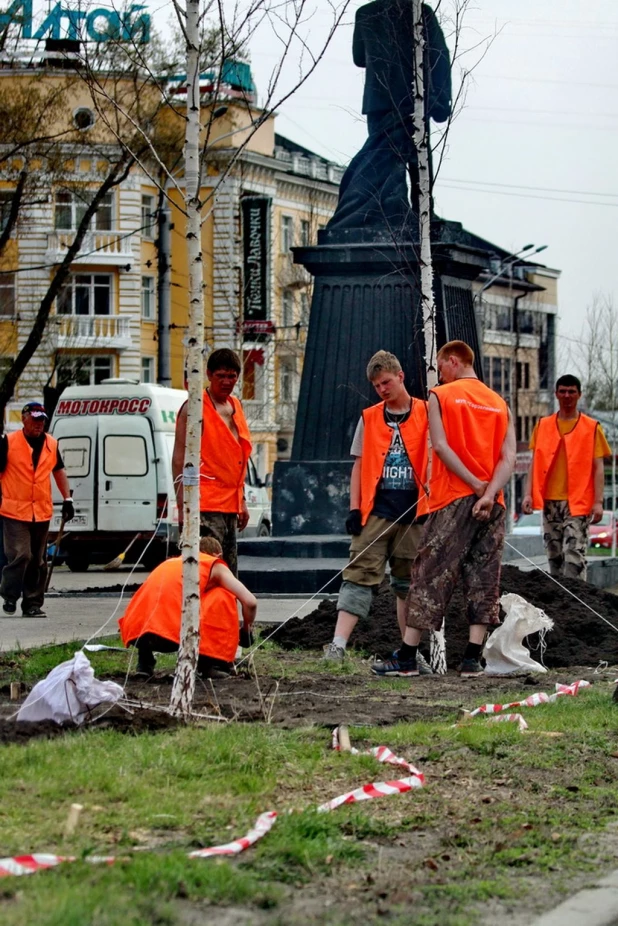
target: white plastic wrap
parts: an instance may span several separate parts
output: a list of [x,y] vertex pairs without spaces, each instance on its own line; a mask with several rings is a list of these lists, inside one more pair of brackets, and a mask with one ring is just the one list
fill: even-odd
[[103,703],[115,703],[123,694],[123,687],[111,681],[99,681],[95,678],[93,668],[83,651],[78,651],[73,658],[58,665],[44,679],[37,683],[18,712],[17,721],[39,721],[50,720],[61,723],[73,720],[78,726],[85,720],[92,709]]
[[543,673],[547,671],[545,667],[531,657],[529,651],[523,644],[523,638],[538,631],[543,634],[553,628],[553,621],[541,610],[532,605],[519,595],[508,593],[501,597],[500,602],[506,615],[504,622],[488,639],[483,654],[486,661],[485,673],[492,675],[505,675],[526,672]]

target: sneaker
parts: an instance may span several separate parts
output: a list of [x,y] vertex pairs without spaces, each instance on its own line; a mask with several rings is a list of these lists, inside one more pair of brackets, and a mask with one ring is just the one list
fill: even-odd
[[475,659],[466,659],[464,658],[458,669],[459,674],[461,678],[472,678],[484,675],[484,670],[479,661]]
[[14,614],[16,611],[16,601],[9,598],[5,598],[3,605],[3,611],[7,614]]
[[333,642],[323,647],[324,654],[323,657],[323,661],[330,663],[341,665],[344,661],[345,657],[345,649],[337,645]]
[[[22,616],[28,618],[46,618],[47,616],[45,612],[41,608],[34,606],[27,608],[22,611]],[[6,602],[5,604],[5,610],[6,608]]]
[[380,677],[411,677],[420,675],[416,660],[400,661],[397,650],[389,660],[379,661],[374,662],[371,668],[372,673]]
[[420,652],[417,652],[416,660],[420,675],[433,675],[434,673],[430,665],[425,658]]

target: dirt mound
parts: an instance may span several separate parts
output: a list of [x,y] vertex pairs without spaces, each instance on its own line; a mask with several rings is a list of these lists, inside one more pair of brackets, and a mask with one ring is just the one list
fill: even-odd
[[[502,570],[501,593],[517,593],[534,605],[544,610],[554,621],[554,628],[546,637],[547,647],[543,662],[549,667],[597,665],[600,660],[606,660],[611,664],[618,664],[618,634],[584,605],[592,608],[618,627],[618,597],[579,580],[563,579],[560,583],[582,601],[576,600],[545,574],[537,570],[525,572],[513,566],[505,565]],[[399,638],[396,616],[395,597],[385,582],[374,597],[369,618],[359,622],[350,642],[350,647],[381,656],[388,656],[397,645]],[[331,640],[336,619],[336,607],[334,601],[323,601],[316,610],[303,619],[294,618],[276,631],[272,639],[285,649],[319,649]],[[468,635],[461,589],[457,588],[446,614],[447,655],[449,667],[454,669],[464,651]],[[538,634],[528,638],[528,646],[534,650],[538,647]]]
[[79,726],[73,723],[59,724],[53,721],[19,722],[8,720],[0,720],[0,745],[12,743],[22,745],[34,738],[52,738],[59,735],[78,732],[89,729],[112,729],[132,735],[139,735],[150,732],[157,732],[177,726],[180,722],[163,711],[142,708],[131,714],[117,706],[106,712],[99,720]]

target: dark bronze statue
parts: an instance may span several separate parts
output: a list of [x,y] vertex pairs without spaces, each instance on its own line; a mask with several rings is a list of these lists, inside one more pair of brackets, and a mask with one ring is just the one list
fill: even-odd
[[[412,0],[375,0],[360,7],[357,12],[353,40],[353,56],[355,65],[366,69],[362,112],[367,115],[368,139],[360,152],[353,158],[342,179],[338,207],[326,230],[375,227],[399,230],[413,219],[410,190],[415,188],[417,156],[413,140],[413,129],[415,57]],[[451,76],[449,54],[443,34],[432,8],[423,3],[423,16],[425,39],[425,104],[427,121],[445,122],[451,113]]]

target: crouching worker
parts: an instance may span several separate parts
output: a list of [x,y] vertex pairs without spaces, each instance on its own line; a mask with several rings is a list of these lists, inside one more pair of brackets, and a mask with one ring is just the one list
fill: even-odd
[[[237,601],[241,604],[244,632],[249,635],[256,615],[257,600],[240,581],[236,579],[221,558],[221,546],[215,538],[207,537],[200,540],[199,580],[200,584],[200,631],[198,673],[208,677],[214,669],[229,667],[234,660],[239,645],[239,625]],[[177,652],[180,644],[183,590],[181,557],[174,557],[160,564],[149,576],[131,600],[123,617],[119,619],[120,633],[125,646],[135,645],[138,651],[137,673],[149,677],[153,674],[156,662],[154,652]]]
[[[333,640],[325,649],[326,662],[343,662],[348,640],[359,618],[368,617],[372,599],[372,589],[383,581],[387,562],[390,566],[390,582],[397,599],[397,616],[402,638],[406,628],[406,597],[409,589],[411,569],[421,535],[418,517],[428,510],[425,484],[428,453],[428,422],[426,401],[410,397],[405,385],[404,373],[398,360],[392,353],[380,350],[369,360],[367,377],[374,387],[381,401],[364,411],[356,429],[350,453],[355,458],[350,483],[350,513],[345,527],[352,536],[349,565],[345,568],[337,605],[338,617]],[[425,663],[424,670],[432,673]]]

